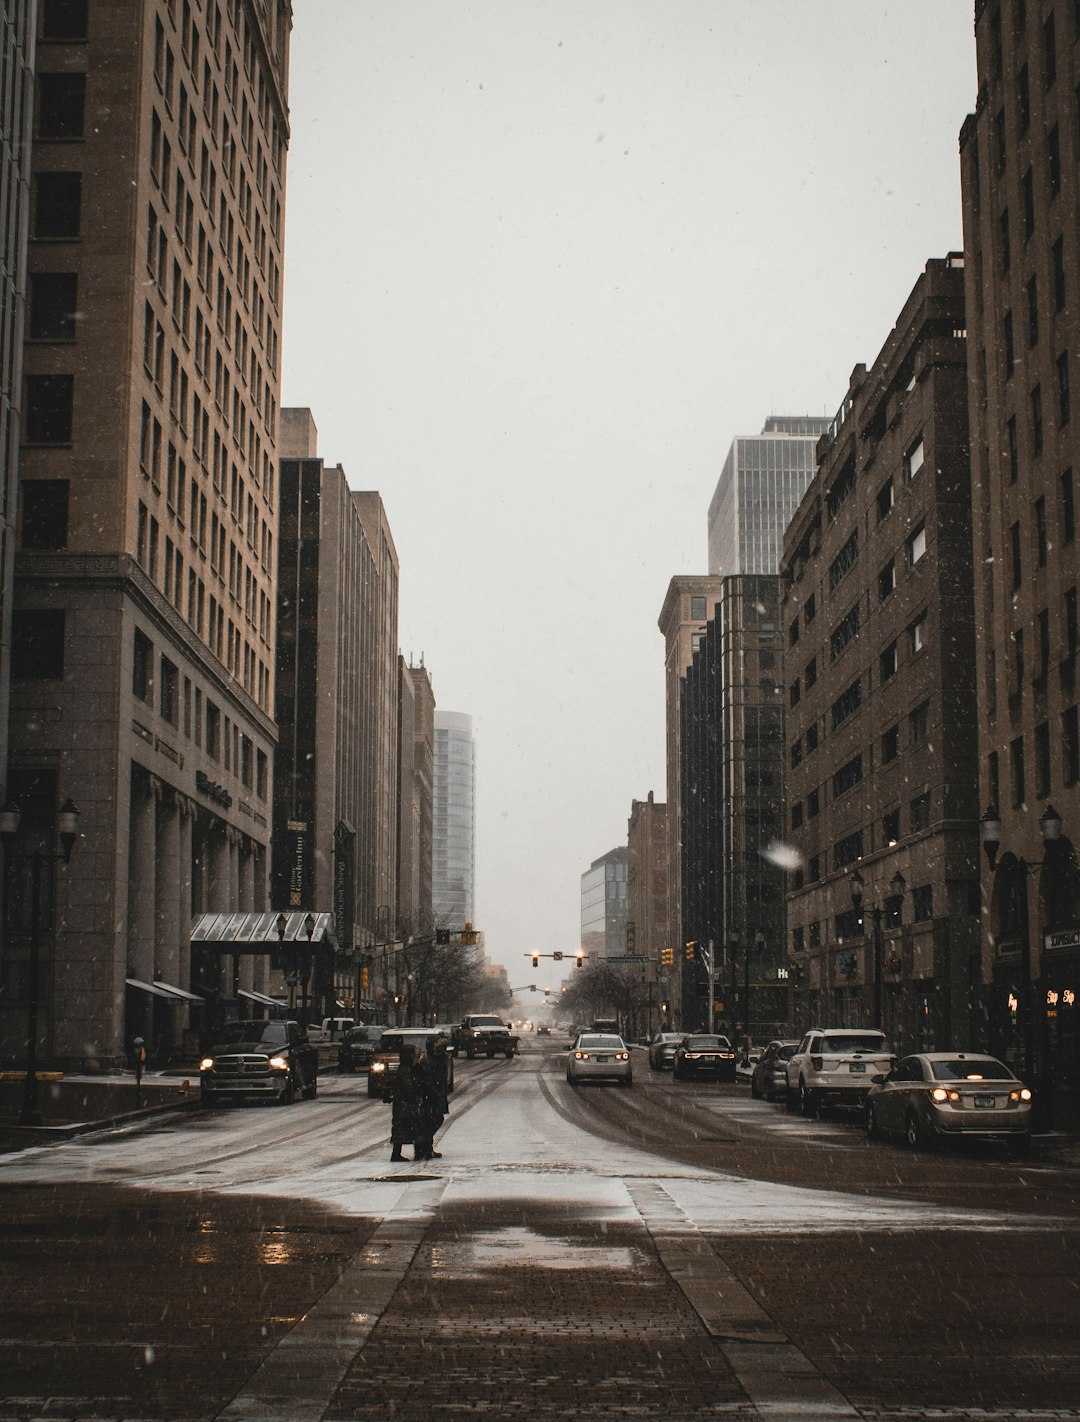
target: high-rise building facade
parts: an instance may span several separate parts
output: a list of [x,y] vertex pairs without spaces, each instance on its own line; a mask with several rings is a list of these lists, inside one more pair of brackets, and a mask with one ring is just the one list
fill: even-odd
[[626,953],[647,959],[654,980],[662,948],[667,943],[668,897],[667,862],[667,805],[656,801],[651,790],[644,801],[632,800],[627,839],[627,908]]
[[433,828],[435,699],[430,674],[422,662],[417,667],[399,657],[399,755],[398,880],[397,903],[399,937],[430,937],[433,930]]
[[434,759],[433,896],[435,925],[454,930],[474,921],[476,749],[471,715],[436,709],[434,713],[435,752]]
[[[81,836],[69,866],[50,882],[42,943],[41,1052],[56,1062],[119,1061],[137,1033],[162,1053],[178,1042],[190,1019],[190,925],[195,912],[266,907],[273,751],[278,412],[290,7],[288,0],[181,5],[171,0],[113,0],[110,4],[58,5],[68,31],[39,44],[35,80],[28,342],[24,361],[8,796],[21,806],[21,847],[53,842],[58,804],[72,796],[81,811]],[[2,1051],[16,1052],[25,1034],[27,927],[23,884],[17,874],[9,892],[0,1012]],[[200,985],[210,992],[256,987],[266,968],[250,959],[226,975],[211,961]]]
[[843,406],[818,448],[819,469],[785,538],[782,615],[785,649],[788,837],[801,858],[790,878],[787,904],[795,1025],[881,1026],[898,1053],[968,1046],[979,1034],[976,693],[971,674],[974,645],[963,259],[954,255],[927,264],[871,370],[856,366]]
[[619,846],[592,862],[589,869],[581,877],[581,947],[587,959],[597,960],[623,956],[627,954],[626,933],[628,917],[628,852],[626,846]]
[[[33,127],[33,73],[38,24],[38,0],[10,0],[0,15],[0,72],[4,77],[3,121],[0,125],[0,779],[6,780],[8,757],[8,721],[12,609],[18,492],[20,414],[27,277],[26,252],[30,204],[31,142]],[[55,4],[47,4],[41,21],[46,40],[62,37],[71,27],[80,28],[78,17],[67,13],[72,7]]]
[[711,575],[758,574],[775,575],[780,565],[783,534],[815,471],[815,447],[817,439],[828,428],[828,419],[809,416],[773,416],[766,420],[760,435],[736,437],[732,442],[708,510],[708,570]]
[[1075,110],[1080,71],[1080,16],[1075,5],[978,0],[974,8],[979,100],[961,133],[970,382],[977,657],[974,671],[980,707],[980,796],[997,848],[984,883],[983,974],[990,984],[990,1045],[1037,1078],[1041,1097],[1062,1121],[1080,1122],[1080,874],[1073,845],[1080,834],[1080,716],[1077,673],[1080,569],[1076,531],[1076,484],[1080,474],[1080,420],[1072,420],[1071,393],[1080,356],[1080,253],[1076,216],[1080,193],[1080,143]]

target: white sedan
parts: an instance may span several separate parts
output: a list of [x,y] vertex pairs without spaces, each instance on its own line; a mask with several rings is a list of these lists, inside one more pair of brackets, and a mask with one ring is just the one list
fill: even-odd
[[592,1080],[613,1080],[626,1087],[632,1086],[633,1076],[629,1050],[620,1035],[605,1033],[582,1033],[577,1038],[569,1054],[566,1075],[567,1082],[573,1086]]

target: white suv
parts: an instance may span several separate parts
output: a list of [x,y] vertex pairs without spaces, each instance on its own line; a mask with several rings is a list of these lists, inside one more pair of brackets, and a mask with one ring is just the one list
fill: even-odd
[[838,1028],[834,1029],[812,1029],[805,1034],[796,1052],[787,1063],[787,1105],[789,1111],[799,1110],[804,1117],[813,1117],[830,1105],[862,1107],[876,1074],[889,1071],[894,1059],[887,1040],[882,1032],[871,1029]]

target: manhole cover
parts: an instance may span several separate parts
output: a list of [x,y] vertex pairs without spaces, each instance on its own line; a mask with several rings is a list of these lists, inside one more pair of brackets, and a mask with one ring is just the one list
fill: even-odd
[[442,1177],[434,1174],[396,1174],[392,1175],[383,1175],[372,1177],[357,1177],[358,1183],[370,1182],[375,1183],[404,1183],[421,1182],[437,1180]]

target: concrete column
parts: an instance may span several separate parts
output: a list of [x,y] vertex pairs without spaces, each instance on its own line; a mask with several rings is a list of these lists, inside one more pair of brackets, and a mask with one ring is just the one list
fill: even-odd
[[[161,786],[155,777],[134,774],[131,797],[128,902],[127,976],[149,983],[154,975],[155,932],[156,808],[155,788],[160,793]],[[152,996],[139,990],[129,990],[127,996],[129,1007],[125,1028],[125,1049],[129,1048],[133,1037],[141,1036],[150,1044],[153,1025]]]
[[[266,913],[269,907],[268,902],[265,846],[253,840],[251,861],[252,867],[252,912]],[[269,993],[271,975],[270,958],[266,955],[255,958],[253,976],[254,990],[265,994]]]
[[[179,870],[180,850],[180,817],[174,798],[162,794],[157,797],[156,830],[155,922],[155,953],[154,976],[173,985],[179,985],[178,902],[180,894]],[[179,1047],[188,1014],[187,1003],[160,1003],[157,1012],[159,1027],[156,1044],[161,1061],[168,1061]]]
[[[237,853],[238,885],[237,899],[239,911],[247,913],[253,912],[253,871],[251,842],[244,836],[238,836]],[[257,959],[251,954],[247,953],[241,956],[239,966],[241,987],[248,991],[252,991],[254,987],[254,970]]]
[[193,843],[195,819],[195,806],[189,798],[179,794],[175,797],[179,822],[178,843],[178,879],[179,891],[177,907],[178,974],[175,980],[177,985],[190,990],[191,974],[191,954],[190,945],[191,923],[194,915],[193,904]]

